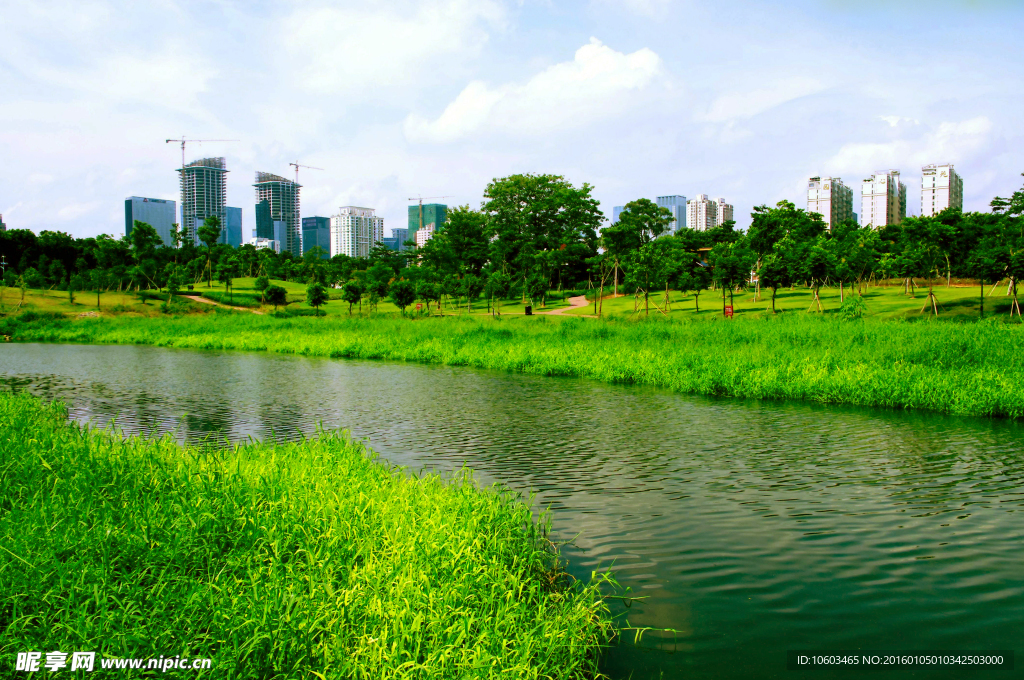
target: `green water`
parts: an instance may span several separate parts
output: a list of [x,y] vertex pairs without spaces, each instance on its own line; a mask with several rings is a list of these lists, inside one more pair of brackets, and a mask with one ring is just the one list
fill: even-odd
[[[604,670],[615,678],[730,678],[861,677],[863,668],[786,671],[787,649],[1011,650],[1018,646],[1024,613],[1024,429],[1013,423],[896,412],[696,398],[647,389],[455,368],[152,348],[0,345],[0,383],[69,402],[74,419],[116,424],[127,432],[175,431],[180,439],[268,437],[292,438],[315,432],[317,425],[348,428],[391,461],[417,469],[473,468],[481,479],[536,493],[539,505],[553,508],[557,538],[576,541],[563,549],[575,574],[586,579],[593,569],[612,567],[621,583],[642,599],[618,608],[632,625],[675,629],[676,633],[647,631],[638,645],[630,637],[607,652]],[[975,671],[956,668],[871,672],[874,678],[1012,677],[1021,671]]]

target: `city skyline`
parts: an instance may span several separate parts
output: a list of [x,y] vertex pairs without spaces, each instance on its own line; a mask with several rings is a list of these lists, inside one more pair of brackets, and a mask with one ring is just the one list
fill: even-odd
[[[189,146],[190,154],[226,158],[228,203],[243,206],[245,226],[256,223],[245,176],[258,166],[288,177],[288,162],[296,158],[325,169],[304,177],[307,214],[326,215],[339,205],[373,205],[389,224],[403,224],[407,196],[453,194],[448,204],[478,207],[489,180],[519,172],[557,173],[577,185],[589,182],[605,213],[634,198],[706,187],[731,199],[739,227],[748,225],[751,207],[784,199],[800,204],[810,175],[846,177],[850,186],[881,168],[905,168],[909,215],[922,213],[919,167],[934,162],[953,163],[966,182],[963,210],[984,210],[992,196],[1011,194],[1020,171],[1021,118],[1012,96],[1024,73],[1017,37],[1024,26],[1024,7],[994,0],[958,1],[888,4],[725,2],[707,5],[649,0],[589,0],[556,6],[498,0],[279,5],[243,9],[229,2],[212,7],[179,3],[124,12],[105,0],[98,0],[86,10],[69,3],[8,3],[0,15],[13,38],[0,47],[0,64],[7,72],[1,141],[8,161],[0,171],[0,209],[8,228],[56,229],[80,236],[123,232],[123,199],[135,195],[178,201],[178,149],[163,142],[173,136],[241,140]],[[709,27],[682,43],[675,28],[682,22]],[[116,37],[144,32],[151,39],[126,47]],[[808,69],[811,55],[827,56],[830,69]],[[374,56],[356,61],[345,58],[354,51]],[[733,45],[725,55],[714,46]]]

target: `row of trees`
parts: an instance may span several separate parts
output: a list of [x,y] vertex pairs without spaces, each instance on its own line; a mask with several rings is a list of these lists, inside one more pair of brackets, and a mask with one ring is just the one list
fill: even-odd
[[200,246],[175,231],[171,247],[164,247],[152,226],[137,221],[128,237],[73,238],[61,232],[16,230],[0,233],[0,253],[7,264],[4,284],[77,290],[166,290],[169,296],[185,285],[211,285],[215,278],[230,288],[232,277],[249,276],[265,281],[264,295],[279,296],[269,282],[273,279],[302,281],[326,289],[338,287],[345,302],[373,307],[387,297],[403,309],[417,299],[440,306],[444,299],[464,300],[468,306],[482,294],[500,310],[500,300],[517,297],[544,305],[551,290],[594,288],[596,315],[606,292],[634,294],[637,312],[668,311],[668,289],[694,293],[698,310],[701,292],[713,287],[721,292],[723,305],[738,290],[752,285],[757,296],[769,290],[773,308],[779,288],[803,285],[812,288],[814,304],[820,309],[818,291],[822,285],[837,285],[843,299],[850,288],[859,293],[870,279],[900,279],[912,295],[919,279],[928,286],[927,308],[939,313],[933,287],[936,280],[973,279],[983,286],[1008,278],[1016,309],[1016,283],[1024,274],[1024,190],[992,201],[990,213],[965,213],[949,210],[936,217],[909,217],[899,225],[877,229],[846,222],[827,229],[820,216],[797,208],[789,201],[754,208],[750,229],[741,233],[731,221],[707,232],[673,228],[671,212],[644,198],[627,204],[618,222],[600,229],[605,219],[588,183],[576,188],[561,176],[524,174],[491,181],[479,211],[464,205],[449,211],[447,223],[421,249],[399,252],[376,246],[366,258],[332,257],[317,247],[299,257],[245,245],[237,249],[217,243],[222,228],[214,217],[199,228]]

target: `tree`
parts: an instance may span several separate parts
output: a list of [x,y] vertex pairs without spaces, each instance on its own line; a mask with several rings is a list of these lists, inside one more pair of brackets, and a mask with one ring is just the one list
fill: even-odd
[[649,316],[649,298],[651,290],[666,285],[666,299],[668,295],[667,287],[669,279],[673,277],[678,266],[679,253],[677,251],[679,243],[676,239],[659,239],[642,244],[638,249],[628,253],[622,263],[626,278],[627,285],[634,289],[643,291],[645,316]]
[[581,275],[585,275],[585,258],[596,254],[598,229],[603,219],[597,200],[591,196],[592,187],[585,183],[578,189],[561,176],[524,174],[493,180],[487,187],[484,194],[486,201],[482,209],[487,216],[490,263],[518,282],[524,282],[531,274],[551,278],[557,271],[558,261],[550,258],[538,260],[538,254],[564,249],[577,255],[571,266]]
[[389,290],[389,299],[404,313],[406,307],[413,303],[416,297],[416,292],[412,282],[404,279],[400,279],[391,283]]
[[311,281],[306,290],[306,301],[308,305],[315,307],[315,315],[319,315],[319,306],[327,303],[329,298],[325,287],[315,281]]
[[220,265],[217,269],[218,282],[224,285],[226,291],[229,292],[229,302],[233,303],[233,279],[231,266],[226,265]]
[[144,259],[149,259],[153,257],[156,246],[162,243],[161,239],[155,228],[149,224],[135,219],[130,236],[128,237],[131,244],[132,253],[137,263],[141,263]]
[[493,315],[500,316],[500,310],[501,300],[509,294],[511,282],[507,274],[501,271],[493,271],[488,276],[486,286],[486,293],[491,302],[490,306]]
[[928,297],[922,311],[926,309],[938,316],[937,300],[933,288],[933,278],[938,275],[940,265],[948,262],[948,255],[951,250],[955,234],[955,230],[953,226],[936,217],[910,217],[903,220],[901,224],[902,236],[901,240],[905,245],[903,254],[910,276],[926,277],[928,285]]
[[349,313],[351,316],[352,310],[352,306],[357,303],[361,304],[363,289],[361,285],[356,281],[352,280],[343,285],[342,292],[342,299],[350,305]]
[[758,269],[759,283],[772,289],[772,314],[776,313],[776,300],[778,288],[793,285],[794,281],[803,274],[803,258],[807,249],[806,244],[799,243],[791,235],[786,235],[781,240],[774,244],[772,249],[765,254]]
[[219,218],[215,216],[208,216],[198,230],[198,235],[201,241],[207,245],[208,287],[212,287],[212,249],[214,244],[219,240],[222,230]]
[[440,286],[435,282],[429,280],[421,280],[416,287],[416,296],[424,301],[429,312],[430,306],[433,302],[439,302],[442,294]]
[[82,275],[76,274],[71,276],[69,280],[68,286],[69,304],[75,304],[75,293],[84,288],[85,284]]
[[[606,226],[602,231],[601,243],[614,262],[615,294],[618,295],[618,269],[622,268],[628,257],[636,264],[639,250],[645,245],[667,232],[673,219],[671,211],[667,208],[657,205],[648,199],[640,199],[626,203],[617,223]],[[651,260],[650,253],[640,259]]]
[[693,291],[695,295],[695,311],[699,313],[699,294],[712,283],[712,273],[710,265],[704,262],[697,253],[685,252],[680,255],[679,266],[679,272],[677,276],[677,285],[680,292]]
[[728,288],[730,306],[733,301],[733,294],[735,287],[746,281],[750,275],[755,257],[742,240],[732,243],[720,243],[713,248],[709,255],[709,263],[712,267],[713,280],[722,287],[723,309],[724,314],[726,292]]
[[265,291],[265,298],[268,303],[273,305],[276,313],[278,306],[287,305],[287,292],[283,287],[275,285],[269,285]]
[[466,296],[467,300],[467,311],[472,312],[472,301],[479,296],[486,286],[485,281],[480,277],[472,273],[466,273],[460,281],[460,293]]
[[268,275],[257,276],[254,282],[254,289],[261,293],[261,304],[267,304],[266,293],[267,289],[271,285]]
[[168,263],[166,287],[167,291],[167,299],[163,306],[164,313],[169,312],[172,297],[178,293],[180,289],[180,275],[177,264],[172,263]]
[[98,268],[91,271],[90,282],[97,295],[97,309],[99,310],[101,305],[100,301],[100,297],[108,281],[108,274],[103,270]]

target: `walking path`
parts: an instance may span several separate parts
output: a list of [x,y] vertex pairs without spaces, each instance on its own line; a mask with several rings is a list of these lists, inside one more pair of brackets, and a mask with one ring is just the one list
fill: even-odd
[[[588,301],[585,296],[576,296],[568,299],[569,307],[560,308],[548,311],[534,312],[539,315],[561,315],[573,309],[588,305]],[[585,316],[592,316],[590,315],[582,315]]]
[[264,314],[259,309],[233,306],[226,305],[204,297],[198,294],[191,294],[185,293],[179,295],[193,301],[216,306],[223,308],[239,311],[250,311],[256,314]]

